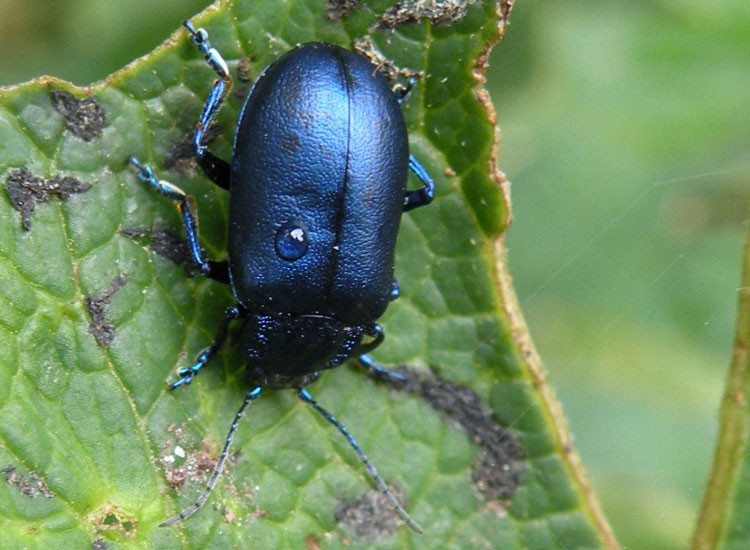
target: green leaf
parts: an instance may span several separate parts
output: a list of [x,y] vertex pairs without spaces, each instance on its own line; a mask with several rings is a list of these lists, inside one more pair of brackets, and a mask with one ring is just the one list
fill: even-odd
[[205,508],[168,530],[156,526],[194,501],[202,489],[245,391],[241,355],[230,347],[189,387],[168,393],[166,383],[210,342],[223,310],[233,302],[229,288],[188,274],[170,233],[183,234],[174,204],[146,189],[126,166],[125,157],[133,154],[197,198],[202,243],[212,257],[223,257],[227,233],[227,195],[205,181],[181,146],[195,124],[214,76],[181,30],[157,50],[87,90],[47,77],[0,92],[0,209],[0,467],[0,548],[500,548],[616,548],[616,543],[588,486],[518,308],[504,261],[503,232],[509,221],[507,183],[495,166],[494,113],[480,83],[488,50],[504,30],[511,3],[341,2],[293,1],[268,3],[239,1],[218,3],[192,21],[208,30],[212,43],[228,61],[237,86],[218,118],[220,133],[210,148],[223,159],[231,156],[232,129],[245,93],[263,68],[296,43],[320,40],[347,46],[365,39],[396,68],[424,74],[405,106],[412,151],[437,180],[436,203],[403,216],[395,271],[404,292],[381,320],[388,338],[373,356],[384,365],[409,365],[412,392],[396,391],[370,379],[352,364],[324,373],[309,391],[347,426],[426,532],[420,536],[401,526],[381,500],[347,442],[290,391],[269,392],[250,406],[236,435],[232,460]]

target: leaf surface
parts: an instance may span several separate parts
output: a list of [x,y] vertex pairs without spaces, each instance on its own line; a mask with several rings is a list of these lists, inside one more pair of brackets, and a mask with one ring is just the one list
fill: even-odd
[[[219,157],[230,159],[233,129],[245,93],[264,67],[295,44],[316,40],[347,46],[364,38],[394,67],[424,74],[404,107],[412,150],[437,181],[435,204],[403,216],[395,270],[403,292],[381,320],[388,337],[373,356],[385,366],[406,365],[421,377],[411,392],[397,391],[366,377],[350,363],[325,374],[308,390],[350,430],[426,532],[420,536],[399,525],[371,485],[359,460],[339,434],[288,391],[269,392],[250,406],[237,433],[229,466],[205,508],[168,530],[156,526],[195,500],[203,487],[245,391],[241,356],[229,346],[190,387],[168,393],[166,383],[210,342],[224,309],[233,303],[229,288],[190,274],[173,240],[183,233],[174,205],[139,184],[124,159],[133,154],[196,198],[202,244],[212,258],[223,258],[227,236],[227,195],[200,176],[184,146],[215,77],[181,30],[156,51],[86,90],[47,77],[0,92],[0,177],[7,189],[0,196],[0,436],[0,548],[479,548],[528,549],[617,547],[584,478],[518,310],[504,263],[502,237],[509,220],[507,184],[494,165],[495,133],[488,96],[479,88],[488,50],[504,30],[511,3],[324,3],[305,0],[268,3],[239,0],[219,3],[194,18],[229,63],[236,87],[218,118],[218,135],[210,147]],[[59,193],[63,177],[75,178],[77,192]]]

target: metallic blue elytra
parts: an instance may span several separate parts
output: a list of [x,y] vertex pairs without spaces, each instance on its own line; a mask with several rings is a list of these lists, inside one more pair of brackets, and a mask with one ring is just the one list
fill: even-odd
[[[310,43],[291,50],[266,69],[258,79],[244,105],[236,132],[230,191],[229,265],[237,299],[253,312],[263,309],[271,297],[274,310],[292,313],[324,312],[329,316],[354,325],[367,324],[380,317],[387,307],[393,282],[394,249],[406,190],[409,159],[407,134],[400,105],[384,77],[362,56],[330,44]],[[294,262],[282,261],[274,250],[275,227],[288,220],[301,220],[310,234],[308,254]]]
[[[194,504],[161,525],[166,527],[194,513],[207,499],[222,471],[235,430],[246,406],[266,389],[295,388],[301,401],[309,404],[346,437],[380,490],[411,529],[422,532],[389,489],[352,435],[303,388],[325,371],[355,356],[372,374],[400,379],[398,374],[374,363],[367,353],[384,341],[383,329],[375,322],[400,292],[393,274],[395,245],[402,212],[431,203],[435,187],[429,175],[408,150],[408,137],[400,105],[414,82],[393,91],[386,80],[365,57],[331,44],[311,43],[296,47],[265,68],[246,99],[236,129],[231,164],[214,156],[202,141],[233,84],[225,61],[209,43],[207,32],[184,22],[192,40],[218,75],[199,120],[193,143],[195,159],[208,178],[229,192],[228,260],[216,262],[204,258],[189,197],[175,185],[155,178],[151,168],[130,157],[139,178],[165,197],[178,201],[192,256],[205,276],[231,285],[237,304],[227,309],[211,346],[200,353],[193,365],[179,370],[180,377],[170,388],[187,385],[218,352],[233,321],[244,320],[235,340],[246,360],[246,376],[250,389],[233,421],[215,469],[203,493]],[[419,189],[406,190],[410,169],[423,184]]]

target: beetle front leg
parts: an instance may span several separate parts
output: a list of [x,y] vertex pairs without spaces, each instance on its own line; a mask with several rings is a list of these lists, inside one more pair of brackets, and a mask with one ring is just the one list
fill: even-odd
[[374,362],[373,358],[368,354],[362,354],[357,359],[360,365],[366,369],[370,375],[382,381],[388,381],[403,385],[406,381],[406,378],[400,373],[388,368],[382,366]]
[[381,344],[384,339],[384,332],[382,328],[379,324],[373,324],[366,333],[369,336],[375,337],[373,341],[359,346],[357,360],[361,366],[368,370],[369,374],[381,380],[387,379],[394,381],[403,383],[406,379],[401,374],[381,366],[376,363],[368,353]]
[[202,253],[198,239],[197,225],[191,207],[191,198],[178,187],[164,180],[157,180],[150,166],[141,164],[136,158],[131,156],[128,160],[137,170],[137,177],[163,196],[179,202],[178,207],[181,213],[187,236],[191,254],[201,273],[207,277],[223,283],[229,283],[228,261],[217,262],[204,259]]
[[180,379],[170,385],[170,389],[173,390],[182,385],[188,385],[199,372],[216,354],[226,339],[228,326],[232,321],[240,319],[246,316],[248,312],[243,306],[237,304],[227,309],[221,321],[218,329],[211,346],[203,350],[198,356],[195,363],[191,367],[183,368],[179,370]]
[[229,163],[215,156],[208,150],[203,142],[206,133],[232,87],[232,79],[227,64],[219,52],[211,46],[208,40],[208,33],[202,28],[195,29],[187,19],[183,24],[190,33],[191,40],[203,54],[208,65],[215,71],[219,78],[215,80],[213,86],[200,117],[193,141],[194,157],[206,176],[217,185],[225,189],[229,189],[230,183],[230,168]]
[[406,191],[403,211],[408,211],[412,209],[430,204],[433,200],[434,196],[434,183],[431,177],[414,156],[410,154],[409,159],[409,167],[420,180],[423,184],[423,188],[415,190]]
[[407,380],[402,374],[390,369],[377,364],[368,353],[381,344],[384,339],[384,332],[382,327],[378,324],[373,324],[366,333],[369,336],[375,337],[373,341],[364,345],[360,345],[358,352],[361,354],[357,356],[358,363],[367,370],[370,375],[382,381],[394,382],[399,385],[403,385]]

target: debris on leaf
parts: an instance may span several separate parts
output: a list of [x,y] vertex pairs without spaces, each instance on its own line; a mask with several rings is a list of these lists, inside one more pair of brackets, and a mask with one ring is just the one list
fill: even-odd
[[113,341],[115,336],[115,327],[107,320],[104,309],[111,301],[113,295],[123,286],[127,283],[127,278],[122,273],[113,279],[108,290],[98,296],[93,298],[89,297],[85,297],[85,306],[91,318],[91,322],[89,325],[89,331],[96,339],[99,344],[105,348],[109,347]]
[[28,475],[30,480],[23,476],[13,465],[9,465],[4,468],[0,469],[0,473],[4,475],[6,482],[17,489],[22,494],[30,498],[35,498],[42,495],[46,498],[54,498],[54,493],[49,489],[41,478],[36,472],[30,471]]
[[418,71],[398,67],[382,53],[369,35],[366,35],[357,39],[352,42],[352,49],[364,56],[391,82],[396,80],[400,76],[408,78],[420,75]]
[[392,29],[402,24],[416,23],[423,18],[429,19],[434,25],[448,26],[458,23],[466,15],[468,7],[477,0],[405,0],[394,4],[387,9],[381,18],[379,26],[385,29]]
[[[355,534],[360,537],[368,539],[375,539],[389,535],[397,531],[400,525],[397,514],[387,497],[379,491],[368,490],[352,501],[345,501],[338,505],[334,513],[337,520],[353,527]],[[392,491],[398,500],[403,502],[403,496],[396,491]]]
[[334,21],[347,16],[359,7],[359,0],[327,0],[327,16],[329,20]]
[[[212,459],[208,448],[204,446],[198,452],[187,450],[178,445],[174,453],[164,453],[159,458],[164,468],[165,476],[167,482],[173,489],[178,489],[188,480],[197,484],[204,484],[215,467],[215,460]],[[176,452],[178,447],[182,452]]]
[[244,82],[251,82],[252,79],[250,73],[250,63],[254,60],[254,56],[250,55],[251,56],[245,56],[240,59],[237,66],[237,77],[239,81]]
[[406,391],[419,395],[436,410],[455,422],[483,451],[474,465],[473,478],[477,490],[485,500],[509,499],[514,493],[520,482],[522,464],[519,460],[522,454],[519,443],[511,431],[501,426],[495,421],[491,412],[482,402],[478,394],[470,388],[457,385],[441,377],[422,374],[402,366],[394,371],[405,377],[403,381],[385,377],[378,377],[395,389]]
[[149,245],[153,251],[178,265],[182,266],[187,276],[192,277],[198,270],[198,266],[195,262],[191,253],[186,239],[169,229],[157,219],[150,229],[135,227],[122,229],[121,232],[124,236],[138,241],[142,240],[144,245]]
[[102,129],[106,123],[106,118],[104,110],[96,98],[91,96],[80,100],[65,90],[52,90],[52,101],[55,108],[64,118],[66,128],[75,135],[88,142],[92,141],[94,138],[102,135]]
[[34,176],[26,167],[11,171],[6,179],[6,191],[13,207],[21,212],[23,228],[28,232],[31,228],[31,215],[37,203],[47,202],[53,194],[57,195],[64,201],[68,200],[72,194],[83,193],[91,188],[90,184],[82,183],[77,178],[55,176],[49,179]]

